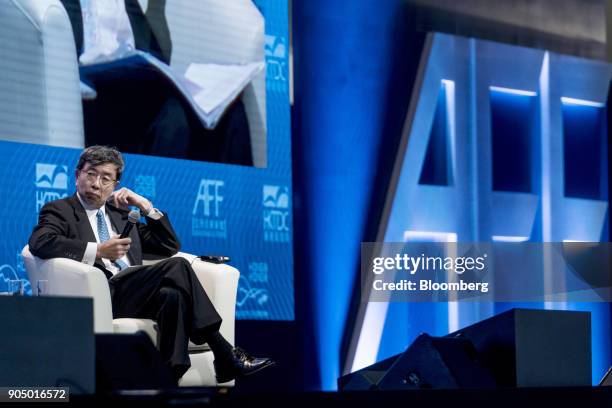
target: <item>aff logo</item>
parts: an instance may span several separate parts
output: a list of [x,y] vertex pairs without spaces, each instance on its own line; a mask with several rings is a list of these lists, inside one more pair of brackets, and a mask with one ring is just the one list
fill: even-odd
[[221,216],[221,205],[224,200],[222,191],[225,184],[223,180],[205,179],[201,179],[192,212],[192,234],[195,236],[201,236],[223,238],[227,238],[227,220]]
[[276,81],[285,82],[287,81],[287,64],[286,60],[287,56],[286,43],[285,37],[280,36],[266,35],[264,48],[267,65],[267,71],[266,73],[268,78]]
[[60,165],[44,163],[36,163],[36,173],[35,177],[36,193],[36,209],[38,213],[47,202],[62,198],[67,197],[68,181],[68,171],[66,165]]
[[273,242],[290,242],[290,221],[289,190],[287,186],[263,185],[263,221],[264,241]]

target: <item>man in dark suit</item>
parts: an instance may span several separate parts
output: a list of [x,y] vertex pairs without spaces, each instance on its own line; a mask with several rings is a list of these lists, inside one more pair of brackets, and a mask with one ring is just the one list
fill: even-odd
[[[253,165],[249,126],[243,102],[238,98],[229,106],[214,129],[207,129],[197,114],[173,83],[141,57],[132,56],[115,60],[80,67],[81,80],[95,89],[97,97],[91,100],[83,100],[83,107],[86,145],[104,144],[116,146],[124,152],[246,165]],[[172,48],[170,35],[164,13],[165,0],[151,0],[146,16],[136,0],[125,0],[125,9],[133,35],[135,48],[150,54],[169,66]],[[80,0],[61,0],[69,16],[73,30],[78,57],[84,52],[84,23]]]
[[[113,191],[121,177],[124,166],[122,156],[116,149],[103,146],[93,146],[83,150],[76,168],[76,195],[48,203],[41,209],[38,224],[34,229],[29,241],[30,250],[36,256],[43,259],[63,257],[93,265],[104,271],[109,280],[114,318],[129,317],[156,319],[160,330],[159,350],[163,358],[172,369],[178,381],[189,367],[188,344],[189,339],[196,344],[208,343],[215,356],[215,365],[218,382],[225,382],[241,375],[248,375],[272,364],[271,360],[251,357],[242,350],[232,347],[219,332],[221,319],[197,278],[189,263],[184,258],[170,258],[150,266],[142,266],[142,253],[147,253],[171,256],[178,252],[180,244],[167,215],[156,209],[150,201],[126,188]],[[137,206],[147,218],[147,223],[138,223],[126,239],[118,236],[127,223],[128,206]]]

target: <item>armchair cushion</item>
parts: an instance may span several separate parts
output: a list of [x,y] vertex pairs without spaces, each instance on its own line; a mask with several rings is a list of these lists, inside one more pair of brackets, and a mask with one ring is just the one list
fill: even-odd
[[157,346],[159,343],[159,333],[157,323],[150,319],[128,318],[120,318],[118,319],[113,319],[113,333],[118,333],[129,334],[141,331],[145,332],[151,339],[153,344]]

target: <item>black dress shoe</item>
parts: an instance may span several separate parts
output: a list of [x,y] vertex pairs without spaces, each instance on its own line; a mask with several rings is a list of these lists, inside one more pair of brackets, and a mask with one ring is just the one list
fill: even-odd
[[231,353],[232,357],[229,361],[222,361],[214,360],[214,365],[216,373],[217,383],[224,383],[232,380],[238,377],[250,375],[265,368],[275,364],[273,360],[269,358],[256,358],[251,356],[246,352],[240,348],[237,347],[232,349]]

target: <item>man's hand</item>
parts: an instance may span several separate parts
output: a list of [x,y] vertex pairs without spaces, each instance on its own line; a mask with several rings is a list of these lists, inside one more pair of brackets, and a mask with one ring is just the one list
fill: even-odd
[[127,188],[124,187],[112,193],[108,200],[110,202],[117,207],[121,208],[126,209],[130,206],[135,206],[139,208],[143,214],[147,214],[151,210],[152,206],[151,202],[145,198],[135,193]]
[[98,243],[97,248],[96,257],[108,259],[114,261],[124,256],[128,251],[130,247],[131,242],[131,238],[119,238],[119,235],[117,235],[103,243]]

